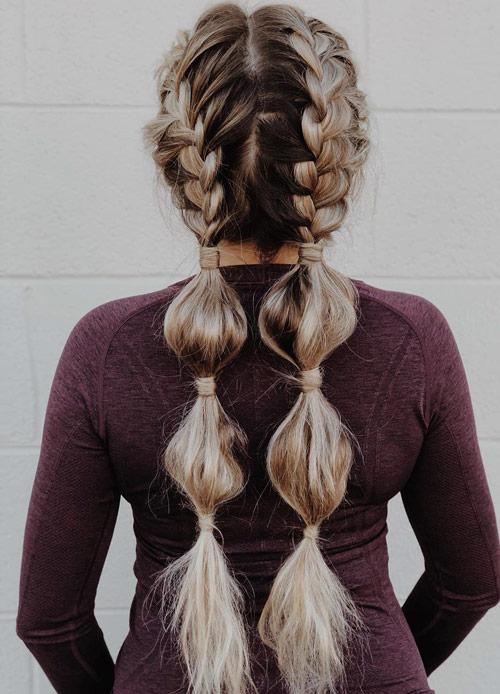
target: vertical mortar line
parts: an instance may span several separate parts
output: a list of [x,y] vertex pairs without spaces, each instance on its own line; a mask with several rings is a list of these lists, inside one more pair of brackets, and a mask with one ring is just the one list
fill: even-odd
[[39,409],[39,397],[37,375],[34,360],[34,353],[32,340],[31,336],[28,306],[28,299],[32,292],[31,286],[24,286],[22,296],[22,309],[25,337],[27,346],[30,377],[32,385],[31,391],[32,395],[33,421],[34,422],[31,440],[33,444],[39,440],[40,425],[39,418],[40,414]]
[[34,656],[31,656],[30,670],[29,685],[29,691],[33,694],[38,694],[39,689],[37,685],[36,668],[36,662]]
[[369,36],[370,26],[370,0],[363,0],[363,7],[364,11],[363,16],[364,47],[365,55],[365,65],[364,69],[366,85],[368,86],[370,77],[369,66],[370,42]]
[[22,74],[22,100],[26,102],[27,92],[27,43],[26,36],[27,38],[26,23],[26,0],[20,0],[21,4],[21,30],[22,52],[23,57]]

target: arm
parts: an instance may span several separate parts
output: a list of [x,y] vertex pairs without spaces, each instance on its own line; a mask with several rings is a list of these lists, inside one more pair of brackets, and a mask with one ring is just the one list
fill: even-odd
[[452,653],[489,609],[498,603],[500,590],[500,545],[495,513],[480,452],[472,403],[465,370],[455,339],[443,314],[429,301],[429,320],[423,341],[427,364],[427,429],[420,453],[411,476],[401,492],[403,503],[424,556],[425,570],[409,595],[402,608],[414,636],[428,675]]
[[45,416],[40,455],[31,494],[24,534],[16,632],[37,660],[57,692],[64,694],[102,693],[111,692],[114,675],[114,664],[94,614],[95,594],[116,521],[120,497],[103,442],[98,434],[97,378],[98,360],[95,353],[98,345],[91,312],[81,319],[73,329],[65,345],[54,376]]

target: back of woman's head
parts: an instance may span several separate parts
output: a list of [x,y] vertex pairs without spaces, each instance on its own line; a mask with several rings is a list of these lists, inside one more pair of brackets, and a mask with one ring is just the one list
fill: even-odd
[[171,301],[165,316],[165,339],[171,348],[196,376],[197,398],[163,453],[165,467],[192,504],[201,528],[195,546],[160,572],[155,585],[162,585],[164,626],[177,629],[192,691],[240,694],[252,686],[242,592],[213,533],[217,506],[241,493],[246,481],[235,450],[247,442],[242,428],[225,414],[216,392],[217,373],[231,360],[236,358],[247,337],[246,317],[237,293],[219,271],[219,241],[253,241],[263,261],[269,261],[284,244],[297,244],[300,261],[270,286],[259,307],[259,329],[263,342],[297,371],[286,376],[298,387],[298,398],[284,421],[278,424],[268,444],[266,464],[273,487],[304,521],[304,537],[280,568],[258,623],[259,635],[274,652],[285,682],[293,693],[337,691],[345,674],[345,658],[354,637],[363,634],[362,618],[350,594],[324,560],[318,544],[320,523],[332,514],[343,499],[353,458],[351,435],[334,406],[322,394],[322,361],[350,336],[356,327],[358,294],[351,280],[325,263],[322,250],[343,223],[360,181],[369,149],[368,126],[365,97],[357,85],[357,71],[344,37],[322,22],[305,16],[299,8],[283,4],[262,6],[248,15],[236,4],[217,4],[203,13],[192,32],[182,32],[157,71],[160,112],[144,129],[161,181],[167,183],[188,227],[193,231],[200,245],[200,270]]

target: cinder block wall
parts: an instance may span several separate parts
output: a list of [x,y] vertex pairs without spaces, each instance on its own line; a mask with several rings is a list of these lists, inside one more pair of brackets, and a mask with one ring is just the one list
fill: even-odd
[[[14,632],[22,533],[39,447],[45,405],[56,362],[71,327],[85,311],[109,299],[158,289],[197,270],[192,240],[168,202],[161,205],[154,191],[153,166],[142,150],[140,127],[156,110],[152,69],[178,28],[189,27],[206,4],[191,0],[184,2],[117,0],[79,2],[3,0],[0,75],[2,159],[2,215],[1,290],[3,350],[0,431],[2,478],[1,522],[3,567],[0,577],[0,615],[2,692],[16,694],[41,694],[53,690]],[[374,148],[364,193],[339,240],[331,261],[350,275],[384,287],[419,293],[436,303],[448,317],[457,338],[469,376],[484,460],[493,495],[500,507],[500,425],[498,397],[500,390],[499,202],[500,92],[500,6],[492,1],[320,0],[301,3],[310,14],[316,14],[345,33],[358,59],[361,81],[371,101]],[[439,694],[493,694],[500,678],[498,655],[499,613],[493,609],[430,681]],[[114,657],[126,633],[132,592],[134,548],[129,508],[124,500],[97,597],[97,613]],[[423,569],[421,556],[397,496],[390,504],[389,523],[391,574],[401,603]]]

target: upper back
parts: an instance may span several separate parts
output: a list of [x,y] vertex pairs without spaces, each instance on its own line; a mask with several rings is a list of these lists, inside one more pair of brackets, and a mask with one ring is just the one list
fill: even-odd
[[[196,398],[193,375],[167,346],[163,336],[163,318],[172,298],[190,280],[190,276],[158,291],[109,301],[89,311],[75,327],[87,378],[83,395],[87,400],[97,432],[105,440],[122,495],[133,505],[137,534],[147,539],[152,552],[185,552],[195,538],[195,517],[184,498],[167,477],[160,461],[166,442]],[[400,490],[412,471],[430,416],[430,394],[433,387],[432,362],[442,329],[447,325],[440,311],[428,300],[415,294],[383,289],[352,278],[359,292],[359,319],[354,333],[323,362],[323,393],[336,408],[355,438],[355,457],[345,498],[337,512],[323,524],[326,535],[332,528],[332,546],[352,543],[356,535],[373,531],[372,523],[360,521],[359,512],[369,507],[382,505]],[[274,264],[267,266],[227,266],[220,268],[227,280],[237,289],[248,318],[249,334],[243,349],[217,376],[217,394],[226,413],[240,424],[248,438],[248,446],[239,455],[248,479],[244,492],[218,509],[218,522],[229,553],[286,551],[290,544],[289,528],[294,526],[301,532],[300,519],[270,486],[265,467],[266,444],[278,424],[285,418],[298,393],[280,376],[292,366],[266,348],[260,339],[256,325],[259,300],[287,266]],[[273,536],[268,547],[262,539],[273,515]],[[346,513],[354,522],[345,523]]]

